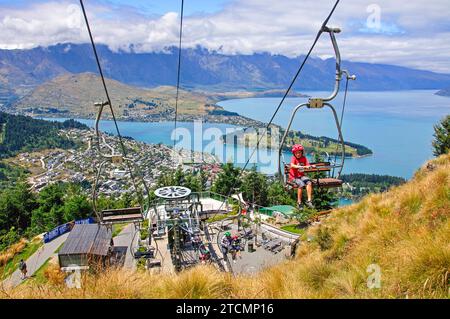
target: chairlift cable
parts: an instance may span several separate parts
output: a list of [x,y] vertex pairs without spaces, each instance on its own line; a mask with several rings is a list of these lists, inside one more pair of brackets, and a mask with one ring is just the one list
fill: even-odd
[[[180,20],[179,39],[178,56],[177,77],[176,93],[175,108],[174,130],[174,133],[176,133],[177,127],[177,116],[178,110],[179,90],[180,86],[181,64],[181,55],[182,43],[183,27],[184,5],[184,0],[181,0],[181,7]],[[176,140],[174,137],[173,145],[173,149],[175,150],[175,146]]]
[[[112,105],[110,96],[107,87],[103,71],[98,54],[93,36],[91,30],[88,17],[84,5],[83,0],[80,0],[80,3],[88,32],[93,50],[99,72],[101,77],[102,83],[109,106],[114,123],[121,148],[123,156],[132,181],[132,183],[138,196],[138,199],[141,204],[142,209],[144,208],[142,195],[139,190],[135,181],[135,179],[129,160],[126,159],[127,155],[126,149],[123,140],[122,136],[119,129],[114,111]],[[142,177],[142,182],[146,191],[148,192],[148,189],[144,179]]]

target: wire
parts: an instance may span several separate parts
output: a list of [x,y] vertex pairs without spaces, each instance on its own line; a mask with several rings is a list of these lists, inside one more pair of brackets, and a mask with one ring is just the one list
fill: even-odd
[[[266,134],[275,117],[285,100],[300,74],[317,43],[327,24],[334,12],[340,1],[341,0],[337,0],[330,12],[322,24],[320,29],[317,34],[314,41],[307,54],[304,58],[300,66],[287,89],[276,109],[265,128],[265,133],[261,135],[257,141],[256,145],[242,169],[237,177],[234,182],[233,187],[231,187],[227,197],[231,197],[230,196],[238,181],[247,167],[251,159],[258,148],[260,143],[262,139]],[[221,205],[219,209],[221,209],[226,200],[225,198]]]
[[[347,98],[349,79],[347,75],[346,80],[346,82],[344,96],[343,102],[340,119],[339,125],[342,131],[342,126],[344,115],[346,103]],[[337,143],[336,147],[334,160],[335,164],[337,160],[337,155],[338,145]],[[333,166],[333,171],[332,173],[334,177],[335,168]]]
[[[177,75],[176,97],[175,106],[175,113],[174,128],[174,132],[176,132],[177,128],[177,117],[178,109],[179,91],[180,85],[181,63],[181,56],[182,42],[183,26],[184,4],[184,0],[182,0],[181,3],[180,25],[179,36],[178,60]],[[175,149],[175,146],[176,140],[174,137],[173,145],[173,149]]]
[[[97,65],[101,78],[103,86],[107,99],[111,112],[114,123],[121,147],[123,156],[125,158],[127,157],[127,153],[117,122],[107,87],[105,79],[96,47],[91,30],[89,22],[86,11],[84,5],[83,0],[80,0],[80,3],[88,32],[96,61]],[[136,184],[134,175],[129,162],[127,159],[124,160],[126,164],[134,187],[138,196],[138,199],[141,204],[142,210],[144,206],[143,203],[143,199]],[[148,194],[148,189],[146,183],[142,177],[142,182]]]

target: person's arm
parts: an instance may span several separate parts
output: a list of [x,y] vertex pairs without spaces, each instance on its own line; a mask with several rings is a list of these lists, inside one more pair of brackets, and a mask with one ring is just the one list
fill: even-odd
[[315,168],[317,167],[314,165],[310,165],[310,164],[307,158],[305,156],[305,164],[304,168],[308,169]]
[[307,158],[305,156],[305,165],[292,165],[291,163],[291,167],[297,168],[300,169],[307,169],[316,168],[316,166],[314,165],[310,165],[310,164]]
[[302,168],[302,166],[297,164],[296,165],[297,161],[295,157],[292,157],[290,165],[290,168],[298,169]]

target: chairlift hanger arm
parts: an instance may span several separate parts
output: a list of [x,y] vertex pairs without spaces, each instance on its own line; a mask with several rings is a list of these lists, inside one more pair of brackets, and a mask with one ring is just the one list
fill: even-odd
[[281,159],[281,161],[279,161],[279,165],[278,169],[279,173],[281,179],[283,179],[284,174],[281,167],[281,162],[282,160],[284,164],[283,151],[283,145],[284,145],[291,126],[294,118],[296,114],[299,109],[305,106],[308,106],[308,103],[304,103],[297,105],[292,112],[292,114],[290,118],[290,120],[281,140],[279,150],[279,159]]
[[[356,80],[356,75],[350,75],[348,71],[341,69],[341,56],[339,48],[336,37],[336,34],[341,32],[341,29],[337,28],[331,28],[327,26],[324,26],[321,31],[329,34],[335,55],[336,63],[336,71],[335,84],[334,89],[331,95],[325,98],[314,98],[310,99],[310,107],[322,107],[324,102],[328,102],[334,99],[337,95],[340,87],[340,83],[342,79],[342,75],[345,74],[348,80]],[[320,101],[319,106],[314,106],[311,101]]]
[[342,133],[341,127],[335,108],[329,103],[324,103],[324,105],[328,106],[332,111],[335,121],[338,132],[339,139],[341,146],[341,162],[339,165],[335,165],[336,167],[340,167],[337,177],[339,178],[342,172],[344,166],[345,156],[345,144],[344,139]]

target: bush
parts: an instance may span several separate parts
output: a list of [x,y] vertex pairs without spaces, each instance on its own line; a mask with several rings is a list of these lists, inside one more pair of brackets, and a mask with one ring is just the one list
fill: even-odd
[[146,240],[149,236],[149,222],[147,218],[142,224],[142,226],[140,232],[140,236],[141,240]]
[[44,272],[44,275],[48,282],[53,285],[62,285],[64,282],[66,276],[64,272],[61,271],[59,265],[57,264],[50,264]]
[[450,115],[447,115],[440,123],[434,126],[434,141],[432,142],[433,150],[433,155],[437,156],[448,153],[450,149]]
[[328,249],[332,247],[333,243],[333,241],[329,228],[325,227],[319,227],[318,231],[317,232],[316,242],[319,244],[321,250],[323,251]]
[[10,247],[0,254],[0,266],[4,266],[18,254],[22,252],[26,246],[27,245],[27,241],[25,239],[21,239],[18,243],[11,245]]

